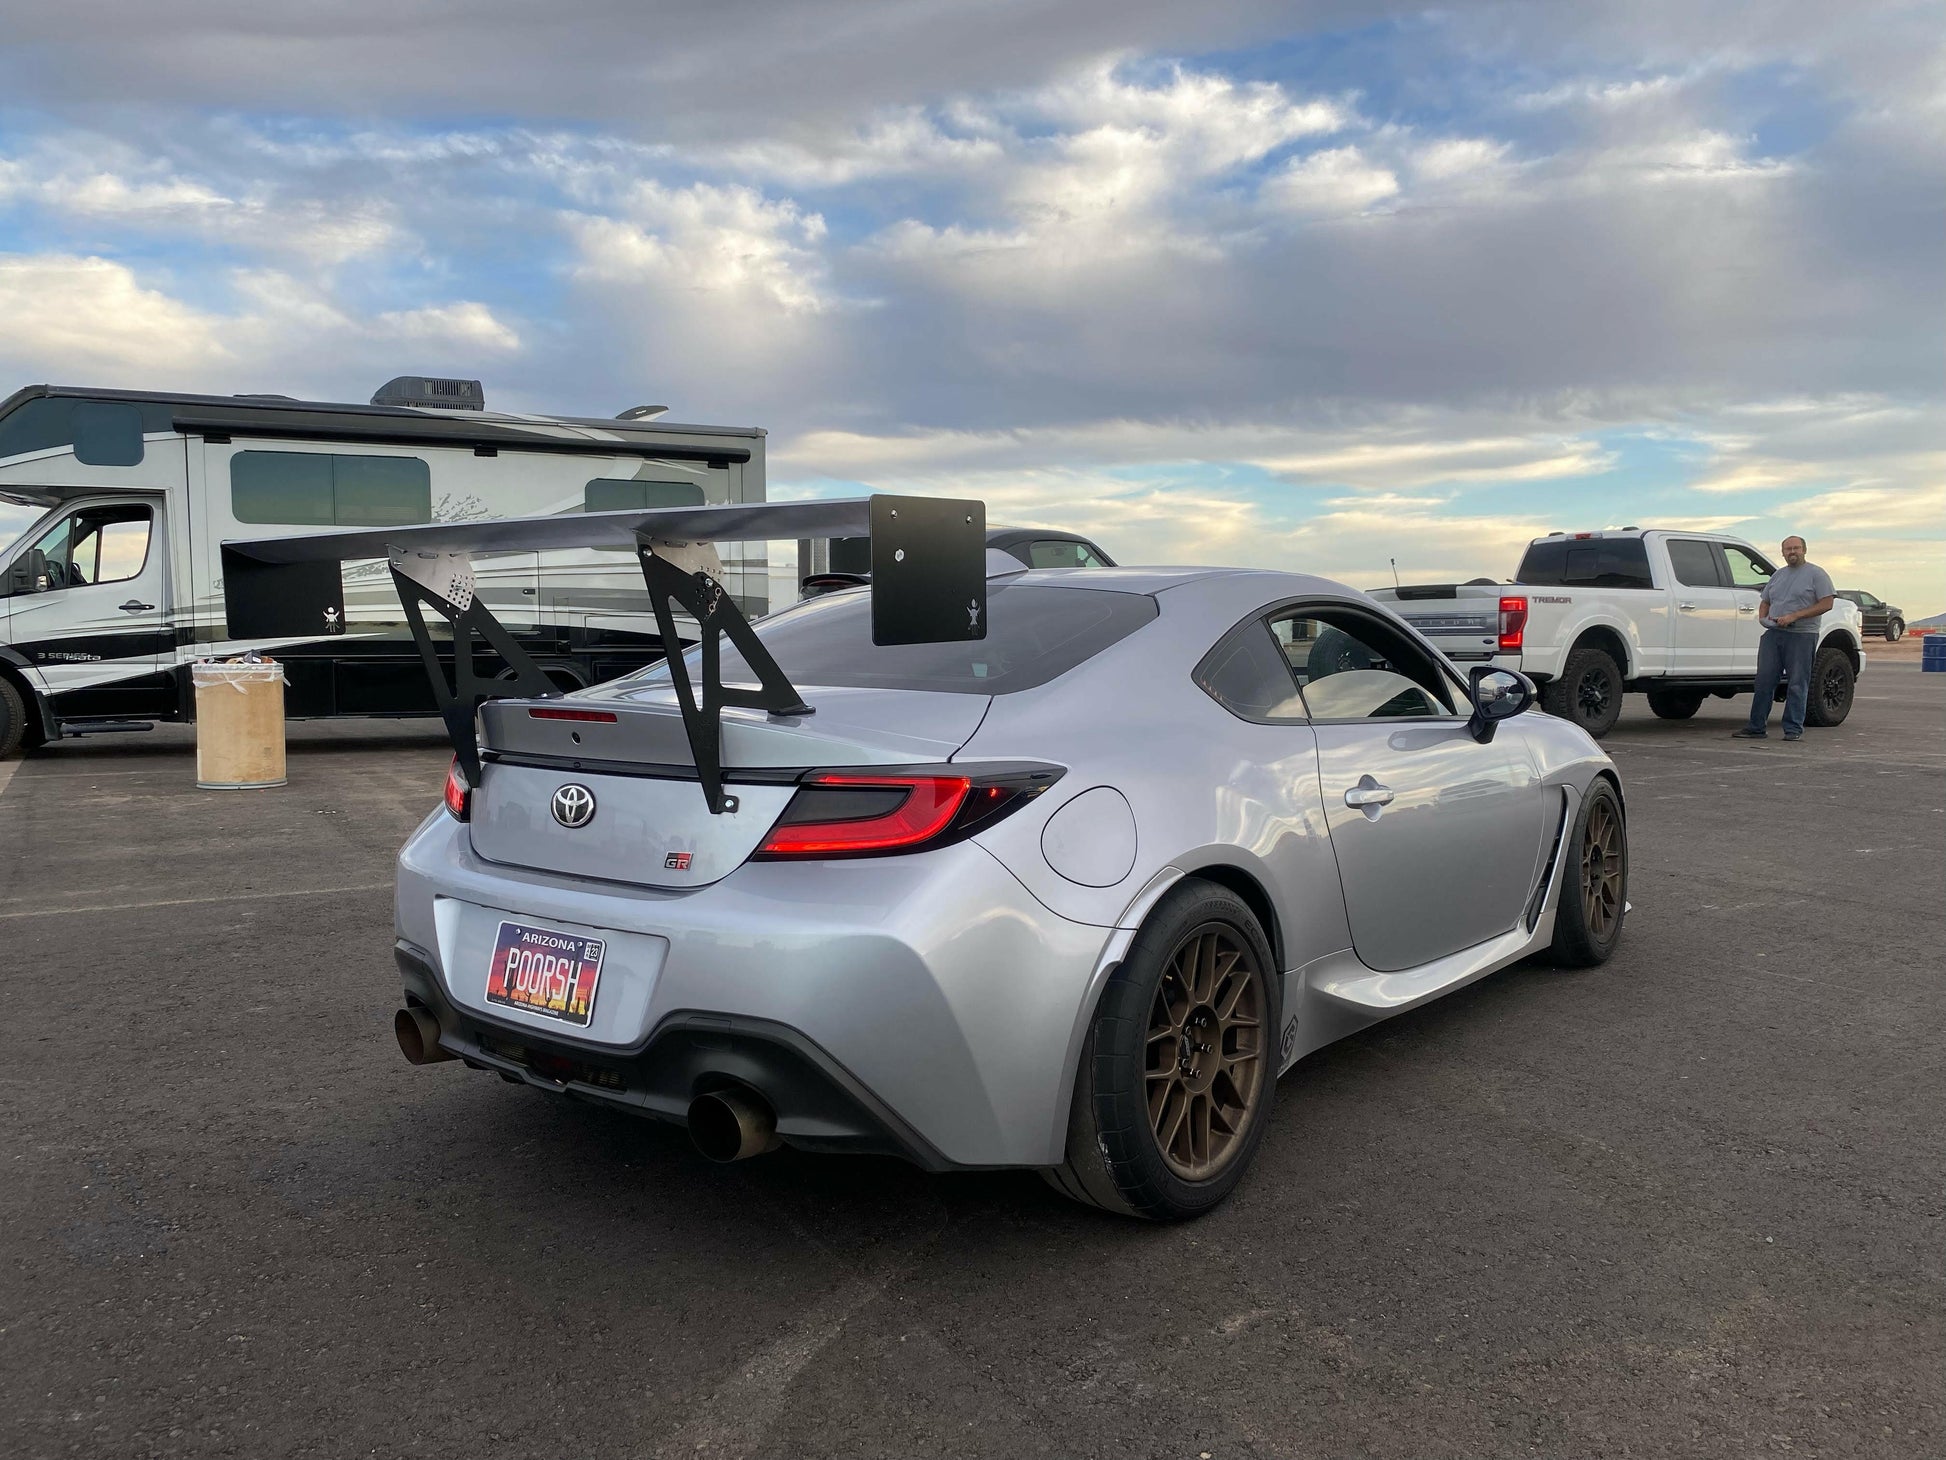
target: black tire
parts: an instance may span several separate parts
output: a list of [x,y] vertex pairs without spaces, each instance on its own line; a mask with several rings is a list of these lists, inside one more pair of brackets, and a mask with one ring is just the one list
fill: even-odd
[[1806,712],[1806,725],[1824,728],[1834,727],[1845,722],[1852,706],[1855,688],[1855,674],[1850,657],[1838,645],[1829,645],[1820,649],[1815,656]]
[[[1627,907],[1628,858],[1626,825],[1619,796],[1610,781],[1598,777],[1583,800],[1570,835],[1562,848],[1561,886],[1550,956],[1560,966],[1579,968],[1597,966],[1609,958],[1620,940]],[[1600,867],[1591,867],[1591,858],[1599,859]]]
[[1703,692],[1691,690],[1650,690],[1647,697],[1650,708],[1657,717],[1668,720],[1685,720],[1691,718],[1698,712],[1704,697]]
[[1606,734],[1619,719],[1625,686],[1620,668],[1607,650],[1583,642],[1572,649],[1560,675],[1543,687],[1541,704],[1548,714],[1574,722],[1597,740]]
[[1904,636],[1906,626],[1901,619],[1893,618],[1888,621],[1884,631],[1884,637],[1887,642],[1896,643]]
[[26,706],[19,691],[8,678],[0,675],[0,759],[9,758],[18,752],[27,738],[29,720]]
[[[1153,1221],[1181,1221],[1202,1215],[1220,1203],[1240,1181],[1262,1139],[1274,1101],[1281,1022],[1280,987],[1267,939],[1255,915],[1234,893],[1202,879],[1186,878],[1167,893],[1145,922],[1101,996],[1077,1068],[1064,1164],[1043,1173],[1048,1183],[1073,1200]],[[1155,1124],[1169,1113],[1176,1089],[1175,1070],[1194,1060],[1186,1031],[1199,1012],[1230,996],[1233,1013],[1248,1000],[1232,991],[1237,977],[1255,978],[1255,1031],[1220,1027],[1213,1049],[1203,1106],[1206,1125],[1213,1129],[1222,1104],[1217,1084],[1229,1080],[1232,1067],[1255,1059],[1256,1077],[1222,1137],[1206,1133],[1204,1144],[1219,1137],[1226,1146],[1204,1173],[1188,1179],[1181,1172],[1180,1149],[1167,1154]],[[1205,945],[1206,938],[1239,954],[1222,973],[1210,973],[1207,999],[1185,998],[1179,1067],[1165,1032],[1152,1038],[1151,1015],[1181,992],[1178,954]],[[1147,1095],[1162,1080],[1162,1109],[1153,1117]],[[1238,975],[1247,955],[1256,970]],[[1151,1073],[1150,1050],[1161,1061]]]

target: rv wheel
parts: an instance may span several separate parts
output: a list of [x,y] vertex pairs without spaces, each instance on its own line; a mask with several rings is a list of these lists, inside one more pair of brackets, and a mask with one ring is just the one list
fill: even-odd
[[26,707],[20,692],[7,677],[0,676],[0,759],[5,759],[17,753],[26,737],[28,721]]

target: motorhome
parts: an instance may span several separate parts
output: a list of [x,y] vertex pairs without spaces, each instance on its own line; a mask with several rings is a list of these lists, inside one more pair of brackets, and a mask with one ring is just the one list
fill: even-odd
[[[261,649],[285,664],[292,718],[431,714],[434,699],[383,560],[345,564],[343,604],[302,635],[244,643],[227,635],[220,550],[223,541],[315,532],[328,527],[378,527],[592,511],[763,502],[765,433],[757,428],[665,423],[659,407],[639,407],[613,419],[487,411],[479,381],[401,376],[363,405],[302,401],[280,396],[216,396],[29,386],[0,403],[0,755],[62,735],[137,729],[194,718],[191,663]],[[640,573],[624,549],[500,553],[479,564],[478,591],[531,658],[563,689],[598,682],[652,663],[664,652]],[[748,618],[766,611],[768,573],[761,543],[723,549],[723,582]]]

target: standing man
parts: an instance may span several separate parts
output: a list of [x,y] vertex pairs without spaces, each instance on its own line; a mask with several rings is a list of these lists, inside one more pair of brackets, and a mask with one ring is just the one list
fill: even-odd
[[1794,535],[1780,544],[1785,563],[1769,580],[1760,597],[1759,621],[1764,631],[1760,642],[1754,694],[1747,725],[1731,733],[1737,738],[1767,738],[1767,720],[1781,673],[1788,675],[1788,686],[1782,723],[1784,740],[1795,741],[1802,737],[1821,615],[1834,605],[1834,587],[1824,569],[1806,561],[1806,542]]

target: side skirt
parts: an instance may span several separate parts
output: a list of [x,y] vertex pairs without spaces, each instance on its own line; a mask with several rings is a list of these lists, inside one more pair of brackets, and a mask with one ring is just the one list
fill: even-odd
[[1512,929],[1479,944],[1407,970],[1383,974],[1369,969],[1350,948],[1324,956],[1285,976],[1286,997],[1298,1005],[1284,1009],[1287,1027],[1295,1014],[1295,1030],[1286,1035],[1280,1074],[1307,1054],[1380,1021],[1419,1006],[1514,963],[1551,942],[1560,899],[1574,858],[1562,854],[1561,846],[1580,806],[1581,792],[1566,787],[1555,854],[1540,893],[1539,909],[1523,908],[1522,920]]

